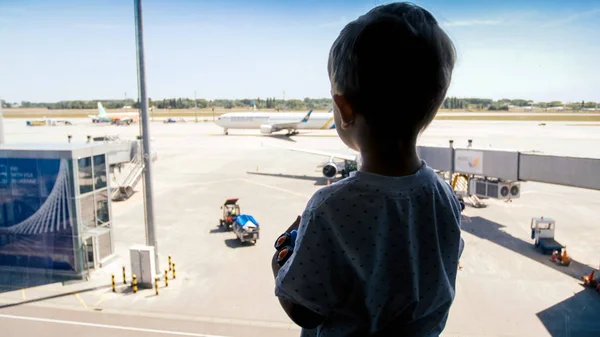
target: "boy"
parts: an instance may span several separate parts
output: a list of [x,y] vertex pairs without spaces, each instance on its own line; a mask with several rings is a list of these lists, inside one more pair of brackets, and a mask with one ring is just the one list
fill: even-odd
[[276,280],[276,293],[283,308],[292,320],[304,328],[302,336],[438,336],[443,330],[454,295],[458,261],[463,245],[460,236],[460,205],[449,184],[441,180],[416,154],[416,139],[432,120],[444,98],[451,78],[455,57],[453,44],[429,12],[413,4],[396,3],[377,7],[347,25],[332,46],[329,57],[328,70],[331,82],[336,129],[341,140],[348,146],[360,152],[362,163],[360,170],[350,177],[318,191],[309,202],[305,211],[288,230],[299,228],[294,253],[281,269],[273,259],[273,269]]

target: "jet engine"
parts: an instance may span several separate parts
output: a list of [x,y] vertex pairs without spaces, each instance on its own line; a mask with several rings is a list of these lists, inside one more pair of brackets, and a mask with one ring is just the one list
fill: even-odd
[[261,125],[260,128],[260,132],[263,134],[270,134],[274,131],[272,126],[270,125]]
[[337,164],[333,162],[329,162],[323,166],[322,172],[324,177],[328,179],[332,179],[336,177],[339,172],[339,169]]

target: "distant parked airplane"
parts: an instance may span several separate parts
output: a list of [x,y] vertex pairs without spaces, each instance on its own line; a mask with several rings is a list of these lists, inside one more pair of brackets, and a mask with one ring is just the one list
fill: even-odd
[[287,130],[289,135],[297,134],[299,130],[319,130],[334,129],[335,125],[332,112],[325,113],[312,113],[311,109],[306,115],[299,113],[277,112],[237,112],[224,114],[218,117],[215,123],[224,129],[224,134],[228,134],[228,129],[259,129],[262,134],[269,134],[283,130]]
[[94,123],[103,123],[122,124],[126,124],[137,123],[139,119],[139,113],[135,112],[125,112],[107,113],[101,103],[102,102],[98,102],[98,115],[87,115],[92,121]]

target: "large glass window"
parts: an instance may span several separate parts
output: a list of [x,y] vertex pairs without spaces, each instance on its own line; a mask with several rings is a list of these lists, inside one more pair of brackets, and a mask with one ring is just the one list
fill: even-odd
[[108,256],[112,253],[112,245],[110,233],[111,232],[107,231],[98,236],[98,247],[99,259],[102,259]]
[[88,195],[81,197],[80,200],[81,215],[82,225],[85,227],[96,227],[96,213],[94,201],[94,194],[88,194]]
[[95,198],[96,204],[96,218],[98,225],[102,225],[109,222],[108,195],[108,191],[106,190],[95,193],[96,199]]
[[93,189],[93,185],[92,166],[91,157],[86,157],[78,159],[78,164],[79,170],[78,175],[80,191],[80,194],[91,192]]
[[93,157],[93,161],[94,183],[94,190],[103,188],[107,186],[107,176],[105,159],[105,155],[103,154],[101,155],[97,155]]

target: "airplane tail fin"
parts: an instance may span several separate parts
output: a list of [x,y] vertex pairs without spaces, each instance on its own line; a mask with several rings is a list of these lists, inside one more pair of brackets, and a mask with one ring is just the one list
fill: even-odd
[[309,120],[313,110],[311,109],[307,114],[302,120],[301,123],[305,123],[309,121],[307,120]]
[[97,104],[98,108],[98,116],[101,117],[106,117],[107,115],[105,110],[101,103],[102,102],[98,102]]
[[254,100],[253,103],[253,111],[257,111],[256,102],[256,100]]

